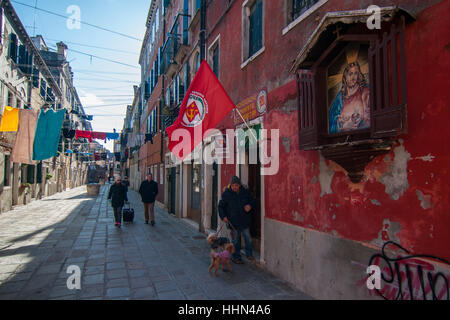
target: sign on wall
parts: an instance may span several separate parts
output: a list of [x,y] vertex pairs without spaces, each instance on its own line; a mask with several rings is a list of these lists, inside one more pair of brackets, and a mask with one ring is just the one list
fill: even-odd
[[243,122],[242,118],[244,118],[247,122],[256,118],[260,116],[266,112],[267,106],[267,93],[266,88],[246,98],[236,105],[236,109],[238,109],[242,116],[242,117],[234,110],[234,119],[235,125],[239,124]]

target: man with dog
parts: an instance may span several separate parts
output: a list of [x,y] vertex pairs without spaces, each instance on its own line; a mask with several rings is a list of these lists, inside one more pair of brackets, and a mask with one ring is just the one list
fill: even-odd
[[250,233],[251,218],[251,211],[255,206],[255,200],[247,189],[243,187],[240,180],[236,175],[231,178],[230,184],[222,194],[221,200],[219,202],[219,216],[227,225],[227,226],[231,231],[232,240],[236,251],[232,255],[232,261],[237,264],[243,264],[240,251],[241,247],[241,234],[244,238],[245,246],[245,253],[248,259],[253,262],[255,260],[252,254],[252,241]]

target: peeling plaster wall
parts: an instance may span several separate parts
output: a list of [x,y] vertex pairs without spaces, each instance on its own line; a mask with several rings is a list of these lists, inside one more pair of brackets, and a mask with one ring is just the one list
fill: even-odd
[[[216,28],[209,38],[213,39],[220,33],[222,50],[228,54],[221,56],[221,73],[219,78],[235,104],[266,86],[268,94],[267,112],[263,115],[263,128],[280,130],[279,171],[276,175],[264,177],[265,235],[265,260],[269,270],[296,284],[312,295],[318,297],[330,297],[333,291],[340,297],[354,297],[350,292],[354,285],[354,275],[343,271],[354,270],[347,266],[352,258],[365,257],[360,263],[367,263],[367,254],[355,248],[359,246],[379,248],[388,240],[396,241],[412,253],[428,254],[450,260],[450,210],[450,169],[450,145],[447,141],[449,130],[450,108],[447,107],[450,100],[449,80],[450,56],[448,41],[450,37],[450,20],[443,17],[442,12],[450,12],[450,1],[339,1],[330,0],[303,23],[283,36],[278,32],[267,32],[267,30],[282,30],[285,16],[278,8],[280,1],[266,2],[265,12],[274,12],[273,17],[265,22],[265,51],[242,69],[236,61],[242,61],[240,40],[233,39],[231,35],[241,33],[242,1],[236,1],[222,22],[230,27],[225,29],[223,24]],[[415,8],[419,14],[416,21],[406,26],[407,101],[408,133],[393,141],[393,148],[388,154],[376,157],[365,168],[365,178],[358,184],[351,183],[344,169],[335,163],[324,158],[319,151],[304,151],[299,149],[298,132],[297,95],[295,78],[288,71],[293,61],[325,12],[366,8],[371,4],[384,6],[398,4],[408,9]],[[221,188],[228,184],[236,169],[236,165],[221,165]],[[235,127],[232,116],[228,116],[218,127],[222,130]],[[310,247],[304,253],[298,246],[302,243]],[[337,279],[340,270],[343,279]],[[311,233],[318,236],[308,238]],[[308,266],[301,259],[302,255]]]
[[[450,55],[445,38],[449,38],[449,22],[435,17],[450,8],[449,3],[444,1],[422,12],[418,17],[417,21],[407,27],[406,37],[408,98],[408,133],[396,141],[388,154],[376,157],[365,169],[365,178],[361,183],[353,184],[348,178],[344,169],[335,163],[326,159],[317,151],[303,151],[298,149],[297,118],[280,110],[272,110],[265,118],[264,128],[279,128],[281,137],[290,137],[289,153],[286,148],[280,148],[280,172],[275,176],[266,176],[266,217],[280,221],[349,239],[380,246],[387,240],[396,241],[408,250],[431,254],[450,260],[450,235],[448,231],[450,224],[449,180],[450,146],[445,140],[449,132],[450,109],[445,107],[450,99],[449,91],[444,84],[449,82],[449,67]],[[293,89],[285,85],[284,90]],[[277,197],[269,196],[275,192]]]

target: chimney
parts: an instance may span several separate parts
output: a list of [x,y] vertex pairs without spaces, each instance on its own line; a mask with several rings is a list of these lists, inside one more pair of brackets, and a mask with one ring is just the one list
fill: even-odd
[[61,55],[65,61],[66,57],[66,51],[68,47],[67,47],[62,41],[57,43],[57,49],[58,55]]

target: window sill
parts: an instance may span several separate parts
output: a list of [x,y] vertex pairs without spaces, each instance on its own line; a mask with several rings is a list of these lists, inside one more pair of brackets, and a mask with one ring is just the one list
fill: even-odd
[[304,20],[319,8],[327,2],[329,1],[327,0],[321,0],[306,11],[294,20],[287,25],[282,31],[282,34],[283,36],[291,30],[302,21]]
[[254,54],[241,64],[241,69],[245,68],[248,64],[254,60],[265,51],[265,46],[264,46],[260,49]]

